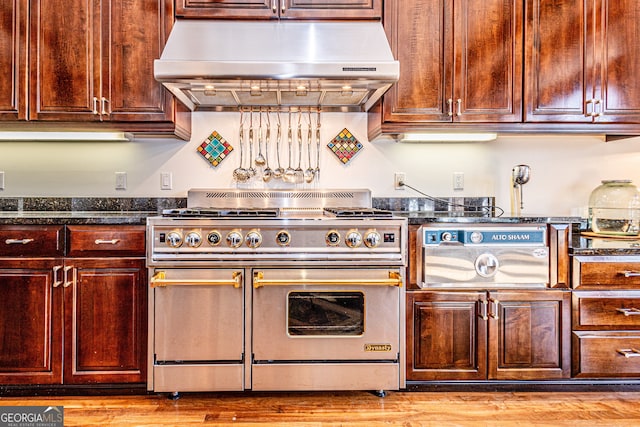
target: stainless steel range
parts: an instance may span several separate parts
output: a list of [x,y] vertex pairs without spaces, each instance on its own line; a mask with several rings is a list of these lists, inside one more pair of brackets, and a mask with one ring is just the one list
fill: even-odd
[[384,390],[396,390],[405,386],[404,321],[407,220],[395,217],[389,212],[371,208],[371,193],[367,190],[203,190],[189,190],[186,209],[166,210],[161,217],[148,218],[148,250],[150,318],[148,390],[174,393],[194,391],[253,390],[372,390],[384,395]]

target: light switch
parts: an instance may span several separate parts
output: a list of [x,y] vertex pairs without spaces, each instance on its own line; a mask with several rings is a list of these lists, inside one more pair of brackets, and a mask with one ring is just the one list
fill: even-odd
[[168,172],[164,172],[160,174],[161,182],[161,190],[171,190],[172,188],[172,173]]
[[125,172],[116,172],[115,175],[116,175],[115,188],[117,190],[126,190],[127,186],[127,173]]

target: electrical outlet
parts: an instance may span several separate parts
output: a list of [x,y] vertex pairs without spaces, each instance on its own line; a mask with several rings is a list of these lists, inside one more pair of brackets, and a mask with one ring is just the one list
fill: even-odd
[[160,174],[161,186],[161,190],[171,190],[172,188],[172,173],[170,172],[163,172]]
[[397,190],[403,190],[405,189],[404,185],[405,181],[405,173],[403,172],[398,172],[394,173],[394,188]]
[[4,190],[5,188],[5,173],[4,171],[0,171],[0,190]]
[[453,175],[453,190],[463,190],[464,188],[464,173],[462,172],[454,172]]
[[115,189],[118,190],[126,190],[127,186],[127,173],[125,172],[115,172]]

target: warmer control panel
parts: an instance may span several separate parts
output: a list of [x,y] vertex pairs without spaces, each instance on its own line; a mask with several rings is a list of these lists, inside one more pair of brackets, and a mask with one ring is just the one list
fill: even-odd
[[547,244],[547,230],[545,225],[535,225],[533,226],[480,227],[452,228],[431,228],[423,227],[420,229],[422,233],[422,245],[427,246],[452,245],[478,246],[483,245],[489,246],[502,245],[512,246],[513,245],[531,245],[538,246]]

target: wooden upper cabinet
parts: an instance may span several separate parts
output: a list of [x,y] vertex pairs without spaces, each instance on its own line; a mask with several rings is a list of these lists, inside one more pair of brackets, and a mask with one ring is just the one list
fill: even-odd
[[390,0],[385,3],[384,25],[395,57],[400,61],[400,80],[383,98],[382,122],[428,123],[465,122],[519,122],[522,116],[522,96],[523,0],[489,0],[480,2],[467,0]]
[[27,33],[28,5],[27,0],[5,0],[0,3],[0,76],[0,120],[26,120],[27,108],[27,92],[26,83],[27,61]]
[[256,19],[380,19],[382,15],[382,0],[176,0],[176,16],[190,18]]
[[31,0],[30,36],[31,40],[30,65],[30,105],[29,120],[82,121],[171,121],[173,113],[172,100],[164,88],[153,78],[153,60],[159,57],[172,22],[171,0],[142,0],[138,1],[114,0]]
[[640,2],[633,0],[527,0],[526,14],[525,105],[525,122],[640,123],[640,81],[637,77],[640,73],[640,35],[637,30],[637,24],[640,18]]

